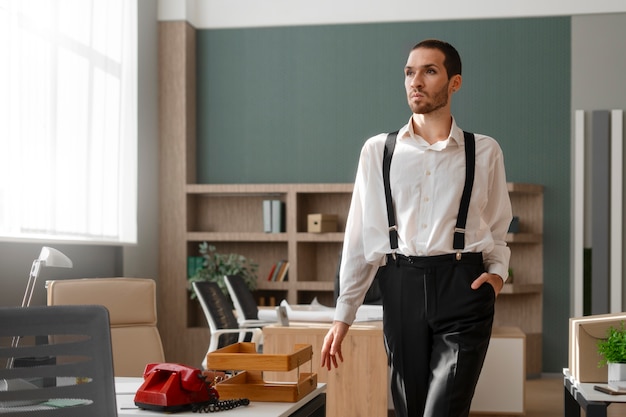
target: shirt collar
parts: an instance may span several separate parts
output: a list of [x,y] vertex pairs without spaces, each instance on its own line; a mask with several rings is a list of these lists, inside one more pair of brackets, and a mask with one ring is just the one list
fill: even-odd
[[454,143],[458,146],[464,145],[464,138],[463,131],[457,125],[453,116],[452,119],[452,123],[449,135],[447,139],[436,143],[432,145],[428,144],[423,138],[415,133],[410,118],[408,123],[400,129],[398,137],[403,140],[411,138],[422,148],[426,149],[441,150],[449,146]]

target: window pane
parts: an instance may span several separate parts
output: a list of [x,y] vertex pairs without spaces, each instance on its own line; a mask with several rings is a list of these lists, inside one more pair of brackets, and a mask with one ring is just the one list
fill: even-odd
[[0,239],[35,238],[106,242],[134,242],[136,238],[136,6],[135,0],[0,0],[0,56],[5,57],[5,65],[0,65]]

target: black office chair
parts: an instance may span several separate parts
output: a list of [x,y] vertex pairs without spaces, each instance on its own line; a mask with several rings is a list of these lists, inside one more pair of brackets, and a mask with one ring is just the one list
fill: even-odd
[[263,320],[259,319],[259,311],[258,306],[251,291],[246,284],[243,278],[239,275],[225,275],[225,283],[237,313],[237,320],[240,327],[261,327],[270,324],[276,324],[278,321],[278,317],[274,321]]
[[203,281],[192,282],[192,286],[200,303],[208,323],[211,335],[210,342],[207,353],[202,360],[202,366],[206,370],[207,354],[222,347],[239,342],[248,341],[245,335],[251,335],[250,341],[260,346],[260,342],[262,334],[261,329],[257,327],[251,328],[240,328],[229,301],[216,283]]
[[101,306],[72,305],[66,306],[7,307],[0,308],[0,359],[7,365],[0,369],[0,413],[9,416],[57,416],[70,417],[97,416],[108,417],[117,415],[108,310]]

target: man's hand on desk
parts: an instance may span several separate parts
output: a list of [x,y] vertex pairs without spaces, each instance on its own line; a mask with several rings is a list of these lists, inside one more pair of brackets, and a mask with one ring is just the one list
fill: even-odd
[[329,371],[333,367],[338,368],[337,356],[341,362],[343,362],[343,358],[341,350],[341,344],[349,329],[349,325],[340,321],[334,321],[331,327],[325,337],[321,352],[321,366],[326,367]]

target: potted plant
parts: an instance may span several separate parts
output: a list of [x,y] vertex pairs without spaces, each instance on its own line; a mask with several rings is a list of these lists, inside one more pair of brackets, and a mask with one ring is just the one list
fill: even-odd
[[611,326],[607,331],[607,338],[598,342],[598,352],[602,357],[599,366],[608,365],[608,382],[610,387],[617,390],[626,390],[626,330],[624,327],[624,322],[621,322],[621,327],[617,329]]
[[225,275],[240,275],[244,280],[249,289],[253,291],[257,286],[257,277],[256,273],[258,268],[257,264],[242,255],[233,253],[227,254],[221,254],[217,252],[216,247],[205,242],[199,244],[199,251],[203,259],[202,268],[198,269],[195,273],[188,278],[188,286],[191,298],[196,298],[195,294],[191,289],[191,283],[195,281],[208,281],[217,283],[226,296],[230,299],[224,278]]

